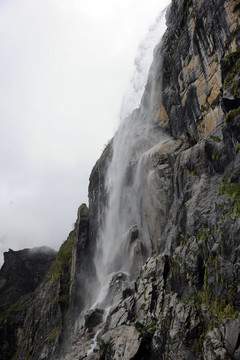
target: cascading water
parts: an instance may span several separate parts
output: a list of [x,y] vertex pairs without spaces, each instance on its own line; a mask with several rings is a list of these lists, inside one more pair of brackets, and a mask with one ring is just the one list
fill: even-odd
[[[86,312],[82,312],[79,321],[80,335],[77,335],[71,351],[64,360],[84,358],[89,359],[97,349],[98,341],[109,325],[112,310],[118,302],[123,290],[128,290],[132,280],[136,279],[145,260],[156,248],[156,244],[151,237],[149,229],[150,224],[148,215],[153,213],[150,202],[148,190],[152,171],[147,171],[149,158],[153,150],[169,138],[153,120],[151,105],[154,89],[146,92],[150,100],[150,104],[146,106],[143,95],[153,57],[153,51],[156,45],[159,44],[166,27],[165,20],[166,8],[156,20],[155,24],[151,27],[145,40],[140,44],[135,62],[135,72],[123,101],[120,117],[121,122],[118,130],[114,137],[113,145],[113,155],[105,179],[106,191],[108,195],[108,201],[103,228],[100,230],[95,259],[95,263],[99,286],[95,300],[90,310]],[[96,332],[89,335],[84,331],[84,316],[89,316],[89,311],[92,315],[95,312],[104,314],[98,326]],[[79,358],[79,350],[84,356]],[[157,91],[162,92],[158,87]]]
[[151,118],[141,114],[139,110],[133,110],[139,107],[146,83],[149,70],[153,57],[153,50],[160,41],[165,29],[166,8],[157,19],[155,24],[150,28],[149,33],[145,40],[140,44],[135,62],[135,72],[123,101],[120,117],[121,121],[120,127],[114,137],[113,148],[113,156],[108,169],[106,184],[109,197],[108,206],[106,214],[105,225],[100,234],[100,239],[96,256],[96,266],[100,287],[98,298],[94,305],[99,305],[103,307],[108,305],[104,299],[107,295],[112,276],[119,271],[130,274],[130,278],[135,278],[139,272],[144,260],[151,252],[153,248],[148,232],[146,219],[141,214],[142,193],[144,178],[142,174],[142,159],[144,154],[155,145],[165,141],[168,137],[163,132],[154,122]]
[[154,24],[149,28],[149,31],[146,37],[140,44],[138,47],[136,57],[134,63],[134,71],[122,100],[122,104],[120,114],[120,121],[125,120],[133,111],[139,107],[141,100],[144,91],[148,76],[150,67],[152,63],[154,49],[159,42],[162,37],[165,30],[165,16],[167,8],[165,8],[156,19]]

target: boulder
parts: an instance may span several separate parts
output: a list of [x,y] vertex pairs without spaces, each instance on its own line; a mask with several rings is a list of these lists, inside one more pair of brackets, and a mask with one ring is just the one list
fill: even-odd
[[134,326],[123,325],[109,331],[102,336],[101,341],[100,348],[106,359],[123,360],[129,360],[134,359],[139,350],[141,343],[141,338],[140,334]]

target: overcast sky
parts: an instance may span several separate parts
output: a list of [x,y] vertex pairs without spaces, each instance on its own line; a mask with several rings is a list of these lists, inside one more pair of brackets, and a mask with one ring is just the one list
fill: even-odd
[[163,8],[168,4],[170,0],[10,0],[0,0],[0,137],[0,264],[2,260],[2,252],[10,248],[17,250],[26,247],[46,245],[58,249],[69,233],[75,220],[78,207],[83,202],[88,203],[87,191],[90,172],[105,145],[117,129],[121,100],[133,70],[134,59],[139,42],[146,36],[148,29]]

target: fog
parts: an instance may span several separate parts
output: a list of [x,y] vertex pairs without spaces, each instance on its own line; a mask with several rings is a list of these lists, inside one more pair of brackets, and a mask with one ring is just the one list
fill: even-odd
[[0,217],[0,264],[2,260],[2,252],[10,249],[17,250],[22,248],[46,245],[57,249],[66,238],[75,220],[78,207],[82,202],[88,203],[87,195],[88,181],[91,170],[105,145],[117,129],[122,97],[133,71],[134,58],[140,41],[144,38],[162,7],[158,0],[128,0],[87,0],[0,0],[0,120],[1,124],[0,159]]

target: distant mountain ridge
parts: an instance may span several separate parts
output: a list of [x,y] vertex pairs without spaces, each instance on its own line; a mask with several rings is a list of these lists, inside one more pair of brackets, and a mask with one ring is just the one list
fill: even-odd
[[51,248],[45,247],[37,247],[32,249],[26,249],[18,251],[8,250],[10,251],[4,253],[4,263],[0,271],[0,311],[2,312],[17,301],[21,296],[34,291],[38,285],[39,286],[50,267],[51,263],[55,260],[57,252]]

